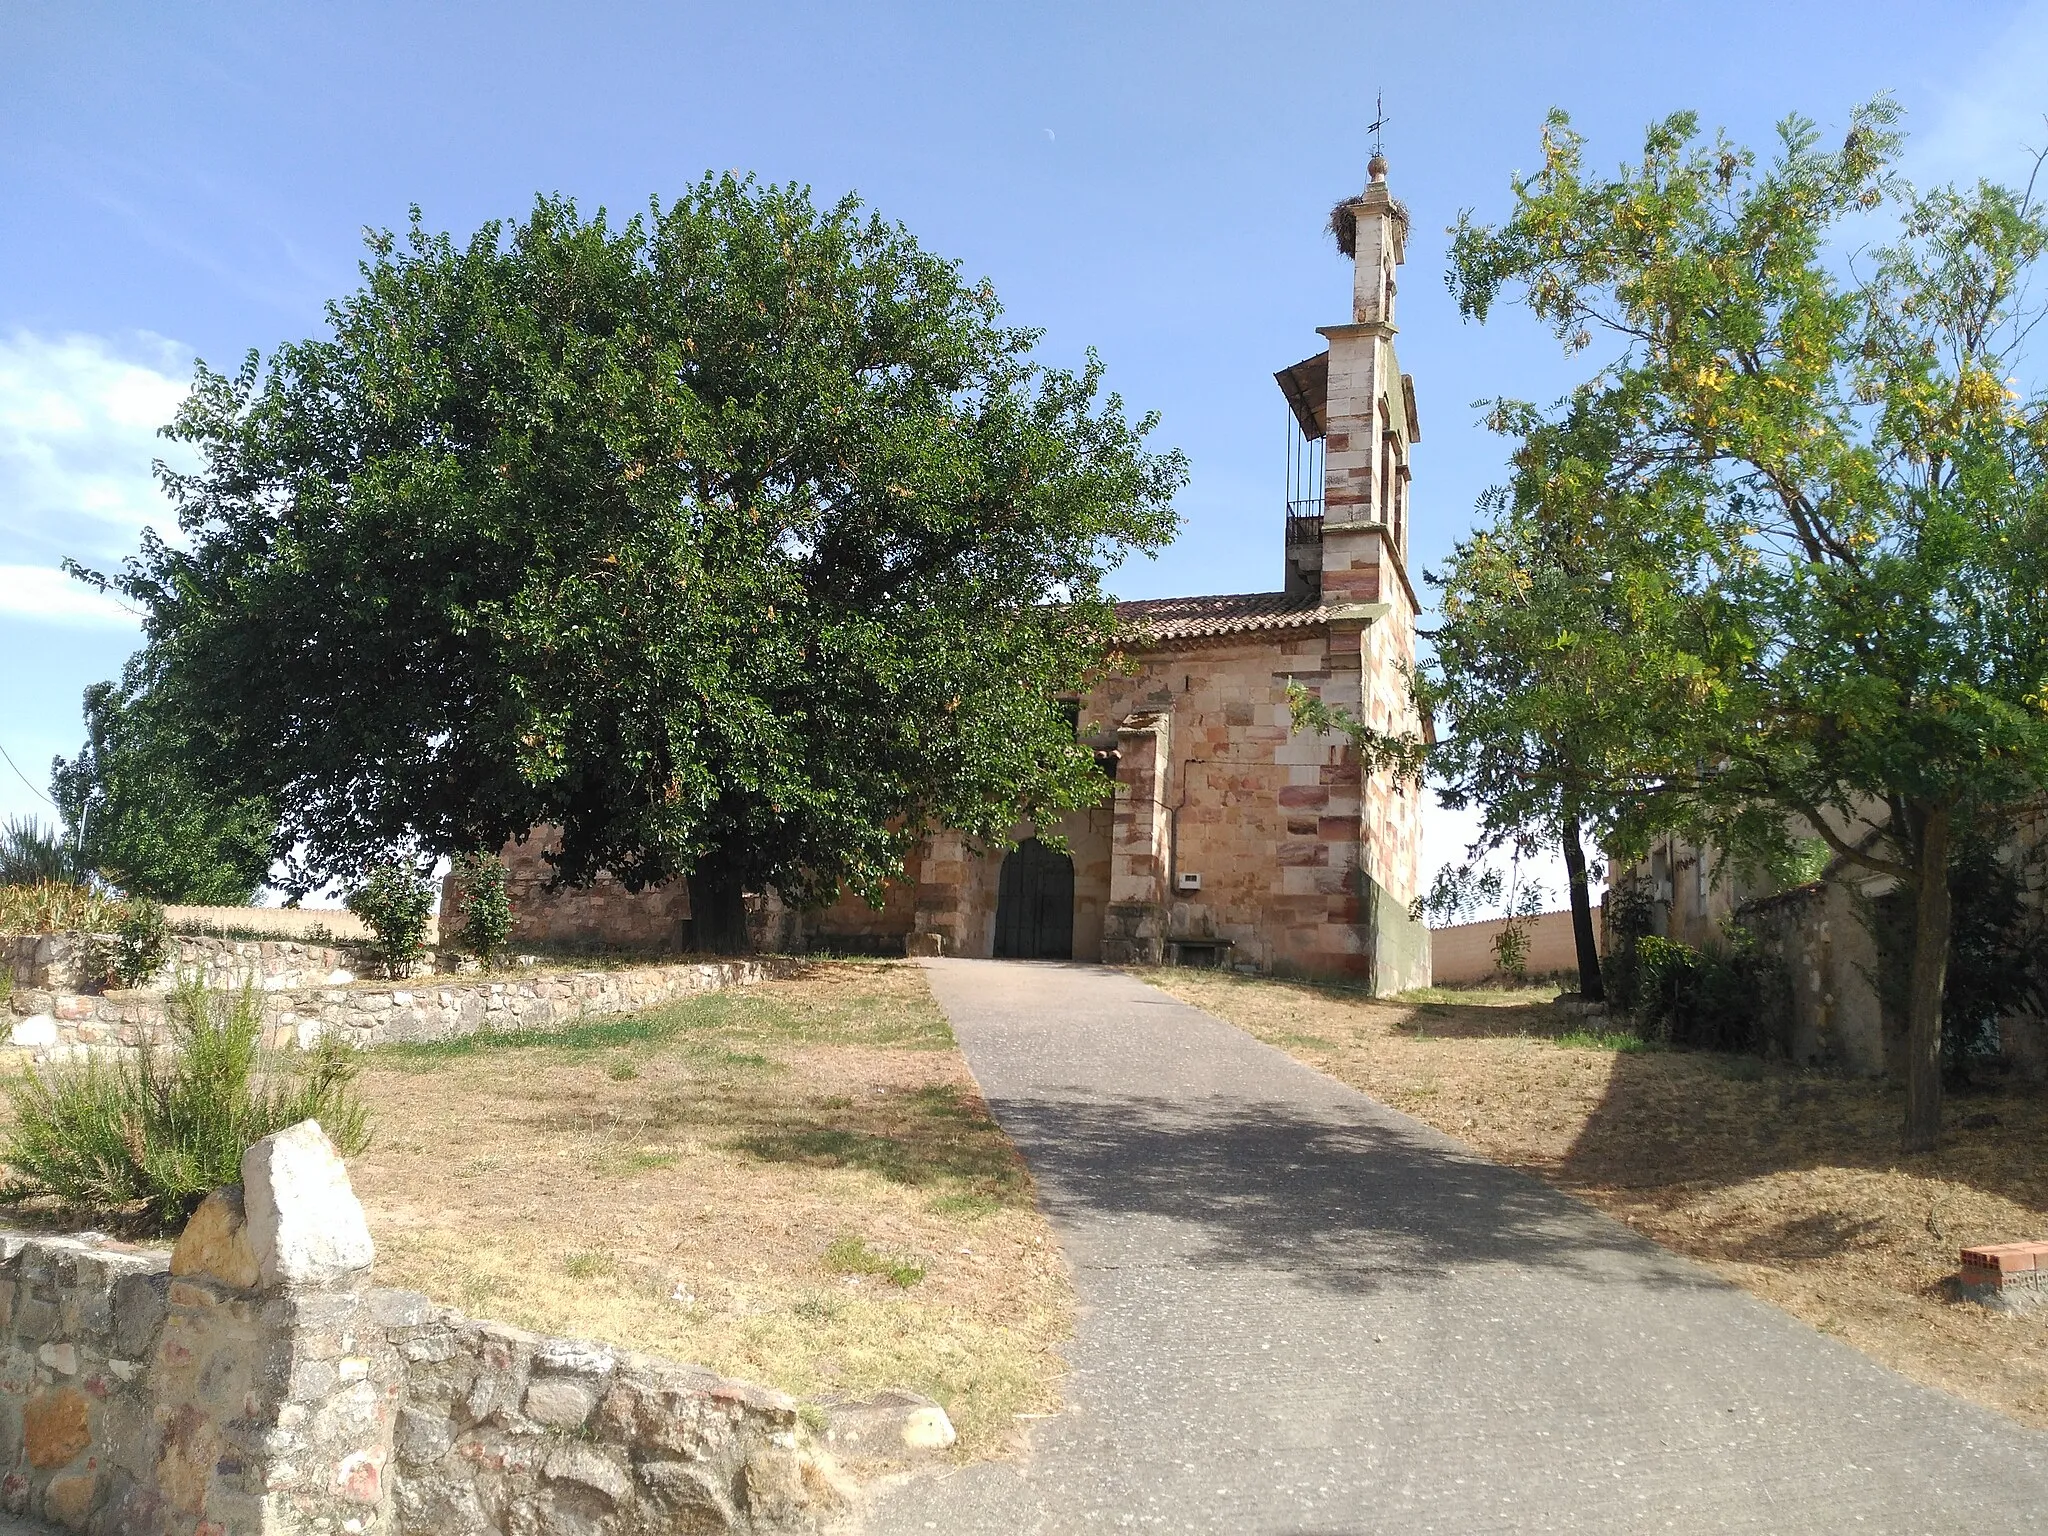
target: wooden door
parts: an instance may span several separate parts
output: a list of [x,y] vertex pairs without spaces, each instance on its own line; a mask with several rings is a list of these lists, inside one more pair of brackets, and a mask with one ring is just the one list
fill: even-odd
[[1000,869],[994,952],[997,957],[1029,959],[1072,959],[1074,877],[1072,859],[1033,838],[1027,839],[1006,857]]

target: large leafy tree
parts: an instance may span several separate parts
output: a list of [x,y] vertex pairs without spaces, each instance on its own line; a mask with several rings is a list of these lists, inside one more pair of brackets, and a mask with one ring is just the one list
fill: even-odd
[[[1899,882],[1914,907],[1906,1069],[1908,1146],[1931,1146],[1940,1128],[1941,1004],[1950,938],[1950,859],[1959,835],[2048,783],[2048,409],[2021,385],[2026,337],[2039,315],[2027,289],[2048,234],[2032,195],[1989,184],[1917,194],[1896,179],[1896,111],[1882,99],[1858,110],[1840,149],[1825,149],[1810,123],[1789,121],[1769,164],[1724,140],[1704,141],[1689,114],[1653,127],[1640,162],[1603,177],[1587,170],[1581,141],[1558,114],[1545,132],[1543,169],[1515,183],[1512,215],[1497,227],[1464,219],[1454,237],[1452,286],[1466,314],[1482,320],[1505,293],[1518,296],[1574,350],[1605,338],[1608,356],[1573,408],[1597,408],[1617,425],[1607,492],[1657,507],[1685,548],[1668,613],[1695,684],[1656,720],[1665,766],[1628,784],[1620,832],[1683,824],[1731,845],[1816,833],[1848,864]],[[1889,208],[1899,221],[1889,245],[1845,255]]]
[[186,541],[149,540],[116,583],[148,613],[137,684],[186,720],[205,774],[278,806],[295,885],[354,880],[397,847],[421,857],[494,848],[538,823],[560,824],[559,878],[579,883],[609,869],[631,887],[687,877],[700,944],[744,944],[742,892],[771,884],[798,903],[879,884],[933,823],[999,839],[1018,816],[1091,802],[1102,788],[1056,697],[1085,683],[1114,625],[1102,578],[1124,555],[1168,540],[1183,460],[1143,446],[1153,420],[1131,423],[1094,363],[1075,373],[1033,363],[1037,332],[1005,325],[994,294],[851,200],[820,209],[803,190],[723,177],[617,226],[553,198],[462,243],[424,229],[375,238],[360,288],[329,307],[329,334],[199,379],[169,434],[199,450],[201,469],[165,476]]
[[251,899],[270,867],[277,817],[262,798],[222,798],[192,772],[193,748],[176,720],[107,682],[90,686],[83,699],[87,738],[76,758],[53,763],[52,793],[81,864],[107,877],[130,895],[177,903],[243,905]]
[[1584,402],[1552,423],[1524,407],[1504,408],[1493,424],[1520,435],[1512,480],[1481,503],[1486,520],[1430,577],[1442,616],[1415,682],[1418,699],[1437,724],[1427,766],[1441,802],[1451,809],[1476,808],[1481,822],[1468,861],[1507,845],[1523,852],[1555,847],[1565,862],[1582,996],[1605,997],[1590,898],[1587,841],[1610,843],[1627,791],[1665,762],[1656,722],[1689,692],[1693,668],[1669,647],[1669,622],[1683,550],[1655,506],[1612,485],[1617,423],[1594,402]]

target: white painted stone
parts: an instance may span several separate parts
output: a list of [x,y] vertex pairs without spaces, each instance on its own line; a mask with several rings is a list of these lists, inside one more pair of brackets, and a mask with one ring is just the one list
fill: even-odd
[[363,1211],[336,1150],[316,1121],[309,1120],[259,1140],[245,1152],[241,1165],[250,1242],[265,1286],[326,1283],[369,1268],[375,1252]]
[[31,1047],[53,1045],[58,1038],[55,1017],[49,1014],[36,1014],[18,1020],[13,1024],[10,1035],[11,1044],[22,1047]]
[[906,1416],[902,1431],[902,1438],[906,1447],[913,1450],[939,1450],[951,1447],[957,1439],[957,1434],[943,1408],[934,1404],[916,1409]]

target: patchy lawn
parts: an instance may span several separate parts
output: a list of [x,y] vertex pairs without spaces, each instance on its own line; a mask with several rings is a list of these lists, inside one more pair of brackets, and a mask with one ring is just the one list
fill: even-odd
[[805,1394],[909,1387],[946,1405],[966,1456],[1002,1453],[1023,1416],[1051,1409],[1073,1302],[1065,1270],[1020,1158],[991,1118],[917,967],[901,961],[812,964],[800,977],[686,1000],[644,1014],[529,1032],[365,1052],[362,1090],[375,1118],[375,1143],[350,1168],[379,1246],[379,1280],[537,1331],[608,1340]]
[[2018,1087],[1951,1097],[1943,1149],[1911,1158],[1898,1151],[1903,1095],[1896,1088],[1735,1056],[1644,1049],[1633,1036],[1602,1033],[1543,1003],[1550,993],[1426,993],[1413,1000],[1375,1001],[1332,989],[1187,970],[1148,972],[1154,984],[1462,1141],[1489,1158],[1536,1174],[1911,1377],[2048,1429],[2048,1317],[2009,1318],[1943,1299],[1962,1244],[2048,1238],[2048,1104],[2039,1092]]

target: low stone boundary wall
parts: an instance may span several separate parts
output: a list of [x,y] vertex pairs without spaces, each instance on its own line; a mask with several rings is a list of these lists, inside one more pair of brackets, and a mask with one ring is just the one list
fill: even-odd
[[[339,1031],[356,1046],[437,1041],[494,1029],[548,1028],[579,1018],[638,1012],[679,998],[794,974],[803,962],[783,956],[568,972],[523,972],[505,979],[443,979],[274,990],[260,997],[273,1045],[309,1048],[329,1031]],[[164,998],[150,993],[76,994],[18,989],[8,1001],[14,1015],[8,1044],[41,1060],[62,1060],[96,1050],[131,1048],[164,1035]]]
[[576,1536],[595,1531],[811,1532],[846,1499],[831,1457],[811,1444],[787,1395],[686,1366],[465,1319],[410,1293],[371,1288],[372,1241],[339,1159],[316,1123],[306,1122],[251,1146],[242,1163],[243,1184],[210,1194],[169,1256],[95,1238],[0,1236],[0,1507],[75,1530],[217,1536],[306,1536],[394,1529],[413,1535]]
[[[346,950],[285,940],[238,940],[192,936],[173,936],[168,961],[147,984],[153,988],[166,988],[192,978],[211,990],[235,990],[245,986],[272,990],[321,985],[343,985],[356,980],[357,959]],[[71,932],[0,937],[0,965],[10,973],[16,988],[80,992],[100,984],[115,943],[114,935]]]

